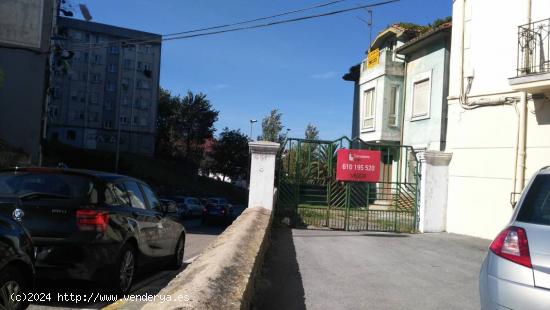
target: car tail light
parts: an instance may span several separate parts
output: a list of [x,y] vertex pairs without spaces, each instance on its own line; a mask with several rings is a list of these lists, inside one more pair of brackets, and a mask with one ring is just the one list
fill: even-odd
[[530,256],[527,236],[525,230],[519,227],[511,226],[501,232],[490,245],[490,250],[497,255],[511,261],[532,269],[532,265]]
[[76,214],[77,220],[77,225],[80,231],[90,231],[105,232],[107,228],[109,220],[109,216],[107,212],[96,210],[77,210]]

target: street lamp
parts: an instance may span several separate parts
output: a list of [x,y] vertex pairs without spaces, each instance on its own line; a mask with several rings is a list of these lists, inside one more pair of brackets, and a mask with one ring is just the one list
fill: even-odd
[[253,141],[253,124],[257,122],[257,120],[255,119],[251,119],[250,122],[250,140]]

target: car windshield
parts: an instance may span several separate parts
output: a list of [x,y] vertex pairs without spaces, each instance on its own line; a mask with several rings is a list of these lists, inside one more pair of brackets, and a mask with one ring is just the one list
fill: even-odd
[[200,204],[199,200],[195,198],[188,198],[187,201],[188,204],[196,205]]
[[63,174],[35,173],[9,173],[0,173],[0,196],[5,196],[32,197],[48,199],[49,198],[65,198],[83,200],[90,203],[97,203],[97,189],[92,179],[82,176]]
[[538,175],[534,180],[526,195],[516,220],[523,222],[544,225],[550,225],[550,175]]

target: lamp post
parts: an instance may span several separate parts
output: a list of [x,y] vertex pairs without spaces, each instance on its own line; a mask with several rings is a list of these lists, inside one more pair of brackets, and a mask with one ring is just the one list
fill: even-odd
[[252,134],[253,136],[253,124],[257,122],[257,120],[255,119],[251,119],[250,122],[250,141],[253,141],[254,140]]

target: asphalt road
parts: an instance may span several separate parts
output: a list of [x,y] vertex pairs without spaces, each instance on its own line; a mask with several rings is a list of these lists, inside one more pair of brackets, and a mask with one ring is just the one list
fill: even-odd
[[[97,302],[93,303],[79,302],[73,302],[77,297],[89,296],[92,294],[98,294],[97,284],[83,281],[59,280],[55,281],[37,280],[35,291],[38,292],[50,293],[51,298],[51,302],[40,303],[31,304],[28,309],[78,309],[82,308],[91,309],[99,309],[112,303],[110,302]],[[188,264],[207,247],[209,243],[222,233],[225,227],[219,226],[205,226],[201,224],[200,220],[190,220],[185,222],[187,233],[184,259]],[[140,272],[137,277],[130,294],[135,295],[156,294],[172,279],[181,271],[168,270],[161,267],[160,269],[156,268],[151,268]],[[66,298],[68,301],[60,301],[58,297]],[[108,293],[103,294],[105,298],[109,298]],[[71,292],[73,295],[73,301],[70,301],[71,297]]]
[[263,276],[256,298],[255,309],[377,309],[386,310],[413,309],[434,310],[445,309],[476,310],[480,309],[478,290],[478,275],[481,263],[490,242],[486,240],[445,233],[439,234],[420,234],[416,235],[334,231],[274,229],[272,236],[272,245],[268,251],[262,272]]

